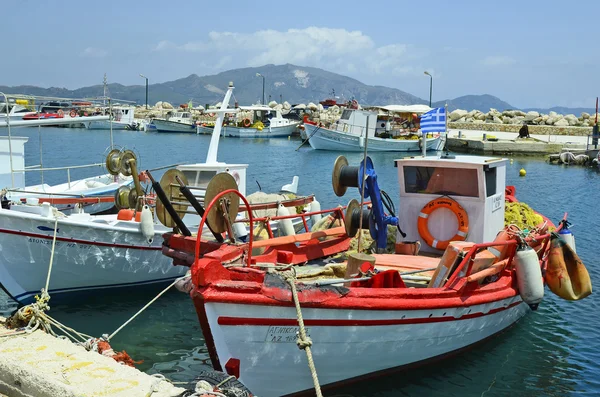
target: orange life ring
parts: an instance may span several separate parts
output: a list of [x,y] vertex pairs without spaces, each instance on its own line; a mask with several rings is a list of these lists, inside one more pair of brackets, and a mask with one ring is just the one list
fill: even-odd
[[64,111],[61,109],[60,108],[57,112],[57,113],[61,118],[64,114]]
[[[452,199],[447,197],[440,197],[429,202],[424,206],[419,214],[418,221],[418,231],[422,239],[431,247],[442,250],[446,249],[450,241],[463,241],[467,238],[469,224],[468,219],[468,215],[466,211],[459,203]],[[449,240],[441,241],[435,239],[430,232],[428,226],[428,219],[430,214],[440,208],[446,208],[451,210],[456,216],[458,223],[458,232],[451,238]]]
[[76,117],[77,113],[74,109],[72,110],[71,110],[69,114],[72,118]]
[[250,127],[251,123],[251,120],[248,118],[246,118],[242,120],[242,123],[243,127]]

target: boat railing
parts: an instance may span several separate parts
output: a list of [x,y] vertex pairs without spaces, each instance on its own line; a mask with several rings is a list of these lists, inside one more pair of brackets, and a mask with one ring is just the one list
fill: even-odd
[[[94,163],[92,164],[78,165],[74,166],[58,167],[49,167],[45,168],[40,165],[28,166],[21,169],[16,169],[12,172],[29,172],[36,171],[42,173],[46,171],[54,171],[67,170],[67,178],[68,188],[71,189],[71,170],[74,169],[90,168],[97,167],[103,167],[106,165],[103,163]],[[42,194],[46,194],[45,192],[39,192]]]
[[[445,285],[451,287],[459,277],[467,279],[471,274],[475,259],[478,253],[485,249],[490,247],[507,246],[509,247],[509,252],[507,256],[507,262],[505,268],[510,268],[518,247],[523,242],[514,239],[502,242],[494,242],[474,244],[457,267]],[[551,236],[549,232],[542,235],[527,239],[526,242],[534,241],[543,247],[538,252],[539,259],[544,261],[548,259],[545,256]],[[460,274],[464,271],[464,275]]]

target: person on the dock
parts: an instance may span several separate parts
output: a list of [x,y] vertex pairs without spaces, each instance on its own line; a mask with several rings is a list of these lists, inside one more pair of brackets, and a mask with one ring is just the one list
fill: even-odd
[[524,125],[520,128],[519,133],[519,138],[530,138],[529,132],[528,129],[528,125],[525,123],[522,124]]

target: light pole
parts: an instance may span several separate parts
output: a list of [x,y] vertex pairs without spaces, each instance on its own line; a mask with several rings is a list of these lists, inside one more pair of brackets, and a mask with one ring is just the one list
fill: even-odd
[[258,77],[262,77],[263,81],[262,90],[262,104],[265,105],[265,77],[259,73],[256,73],[257,78]]
[[429,72],[425,71],[424,74],[429,76],[430,78],[430,88],[429,103],[429,107],[433,106],[432,105],[432,76]]
[[146,88],[145,95],[145,99],[146,109],[148,109],[148,78],[142,74],[140,74],[140,78],[141,77],[145,79],[145,90]]

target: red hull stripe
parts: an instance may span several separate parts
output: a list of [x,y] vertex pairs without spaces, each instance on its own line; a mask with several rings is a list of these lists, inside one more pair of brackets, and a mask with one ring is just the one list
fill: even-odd
[[[88,245],[108,247],[128,249],[149,250],[160,250],[163,248],[161,247],[143,246],[127,245],[93,241],[82,240],[71,238],[66,238],[57,236],[56,240],[59,241],[69,242]],[[52,240],[54,236],[12,230],[4,229],[0,229],[0,233],[12,234],[44,239]]]
[[[506,307],[502,307],[491,310],[486,313],[479,312],[466,314],[458,318],[450,316],[440,317],[413,318],[399,319],[379,319],[369,320],[347,319],[304,319],[305,326],[382,326],[393,325],[416,324],[446,322],[464,320],[480,317],[497,313],[512,308],[524,302],[518,301]],[[225,326],[298,326],[298,319],[282,319],[260,318],[227,317],[223,316],[218,318],[218,324]]]

